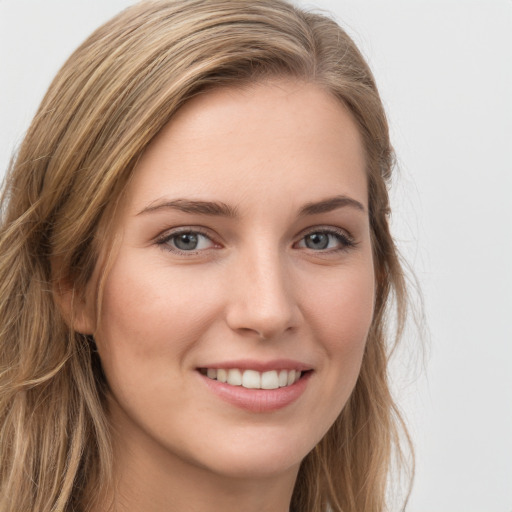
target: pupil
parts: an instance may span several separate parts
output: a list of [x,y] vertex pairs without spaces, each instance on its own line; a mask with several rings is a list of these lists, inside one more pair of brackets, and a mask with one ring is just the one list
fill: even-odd
[[323,249],[327,248],[329,241],[328,235],[323,233],[314,233],[307,236],[306,241],[306,247],[313,249]]
[[191,233],[184,233],[177,236],[175,240],[176,247],[182,250],[193,250],[197,248],[198,242],[198,235]]

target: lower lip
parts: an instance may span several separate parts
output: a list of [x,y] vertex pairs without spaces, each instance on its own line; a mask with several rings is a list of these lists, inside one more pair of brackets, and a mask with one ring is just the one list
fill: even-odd
[[312,372],[306,372],[297,382],[292,385],[270,390],[260,389],[250,389],[239,386],[233,386],[210,378],[201,374],[200,375],[210,390],[225,401],[239,408],[252,412],[259,413],[270,412],[285,408],[297,400],[305,390]]

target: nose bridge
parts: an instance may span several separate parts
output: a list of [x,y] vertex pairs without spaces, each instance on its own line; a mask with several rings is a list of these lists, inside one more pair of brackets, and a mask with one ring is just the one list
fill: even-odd
[[276,244],[260,244],[247,251],[239,254],[236,264],[237,268],[232,283],[233,290],[228,313],[228,322],[231,328],[256,333],[263,338],[272,338],[296,326],[299,318],[299,309],[294,296],[290,269],[285,260],[286,256],[279,249]]

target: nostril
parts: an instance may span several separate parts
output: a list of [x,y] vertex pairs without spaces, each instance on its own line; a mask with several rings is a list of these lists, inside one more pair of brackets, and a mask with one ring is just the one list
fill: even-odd
[[294,310],[293,306],[289,308],[271,311],[265,311],[265,307],[260,308],[256,305],[252,307],[234,304],[228,313],[227,318],[227,322],[229,327],[243,336],[251,337],[256,337],[262,340],[268,340],[275,339],[286,333],[290,333],[297,328],[300,322],[300,312]]

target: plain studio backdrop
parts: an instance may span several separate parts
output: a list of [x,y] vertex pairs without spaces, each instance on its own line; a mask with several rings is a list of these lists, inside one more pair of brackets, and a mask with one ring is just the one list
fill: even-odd
[[[425,357],[421,355],[418,338],[412,329],[405,341],[406,349],[399,353],[393,372],[394,384],[416,445],[417,467],[415,484],[408,512],[512,512],[512,73],[512,0],[318,0],[299,4],[329,10],[354,38],[371,64],[389,116],[393,143],[398,157],[399,168],[393,192],[393,229],[403,253],[413,268],[424,294],[427,333]],[[133,1],[127,0],[0,0],[0,171],[2,175],[53,76],[71,52],[93,29]]]

